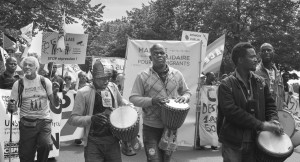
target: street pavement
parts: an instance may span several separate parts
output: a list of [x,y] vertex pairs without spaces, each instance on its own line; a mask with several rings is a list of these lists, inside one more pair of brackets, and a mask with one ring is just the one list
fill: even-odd
[[[221,151],[217,151],[209,149],[208,148],[204,150],[193,150],[193,148],[189,147],[179,147],[177,151],[173,153],[172,160],[171,162],[222,162]],[[59,156],[51,159],[47,162],[84,162],[83,147],[83,145],[75,145],[73,141],[68,141],[70,142],[61,142]],[[144,150],[141,150],[137,155],[129,157],[127,156],[122,155],[122,158],[123,162],[145,162],[146,160],[146,156]],[[298,148],[295,148],[294,153],[284,162],[299,162],[300,160],[300,147],[296,147]]]

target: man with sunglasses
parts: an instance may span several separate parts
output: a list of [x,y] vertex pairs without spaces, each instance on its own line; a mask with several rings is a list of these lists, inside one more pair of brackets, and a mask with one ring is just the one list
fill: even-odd
[[143,111],[143,140],[146,154],[148,162],[169,162],[173,151],[169,150],[164,150],[158,147],[159,143],[164,131],[164,126],[161,119],[161,109],[164,104],[168,102],[168,99],[175,98],[175,102],[184,103],[189,101],[191,95],[191,91],[188,88],[183,77],[182,73],[178,70],[168,66],[166,62],[167,56],[165,49],[161,44],[154,44],[150,49],[151,56],[149,57],[152,62],[153,66],[148,68],[137,75],[136,79],[131,92],[129,99],[135,106],[142,107]]
[[12,87],[15,81],[16,81],[21,77],[16,73],[17,65],[17,59],[14,57],[10,57],[6,59],[6,64],[5,62],[6,69],[0,76],[0,89],[12,89]]

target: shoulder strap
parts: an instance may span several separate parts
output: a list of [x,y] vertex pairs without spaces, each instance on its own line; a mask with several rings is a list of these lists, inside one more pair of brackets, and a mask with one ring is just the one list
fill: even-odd
[[18,107],[21,107],[22,103],[22,93],[24,89],[24,83],[23,78],[20,78],[18,81],[19,85],[18,86]]

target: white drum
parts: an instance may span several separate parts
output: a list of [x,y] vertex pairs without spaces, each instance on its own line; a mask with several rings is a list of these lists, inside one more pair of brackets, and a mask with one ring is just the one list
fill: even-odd
[[139,130],[139,118],[138,114],[136,110],[128,106],[126,107],[120,107],[114,110],[110,115],[110,122],[111,128],[113,135],[123,141],[130,141],[135,138],[137,137]]
[[283,128],[285,133],[289,136],[291,137],[294,134],[295,130],[295,126],[296,124],[295,119],[292,113],[286,110],[278,110],[278,113],[279,121],[281,124]]

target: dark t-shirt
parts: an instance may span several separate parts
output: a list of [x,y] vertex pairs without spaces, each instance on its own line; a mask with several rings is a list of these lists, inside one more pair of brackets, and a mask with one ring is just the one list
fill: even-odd
[[3,72],[0,76],[0,89],[12,89],[12,87],[15,81],[18,81],[16,80],[20,79],[19,75],[15,75],[11,77],[5,72]]
[[[101,127],[98,126],[92,123],[90,128],[90,132],[89,133],[91,136],[98,137],[112,136],[109,123]],[[100,94],[96,92],[95,97],[95,101],[94,106],[93,115],[100,113],[104,113],[105,110],[110,108],[108,107],[104,107],[102,103],[102,99],[101,94]],[[108,119],[109,121],[109,115],[106,115]],[[113,102],[114,102],[113,96],[112,98]],[[110,94],[111,96],[111,93]]]

